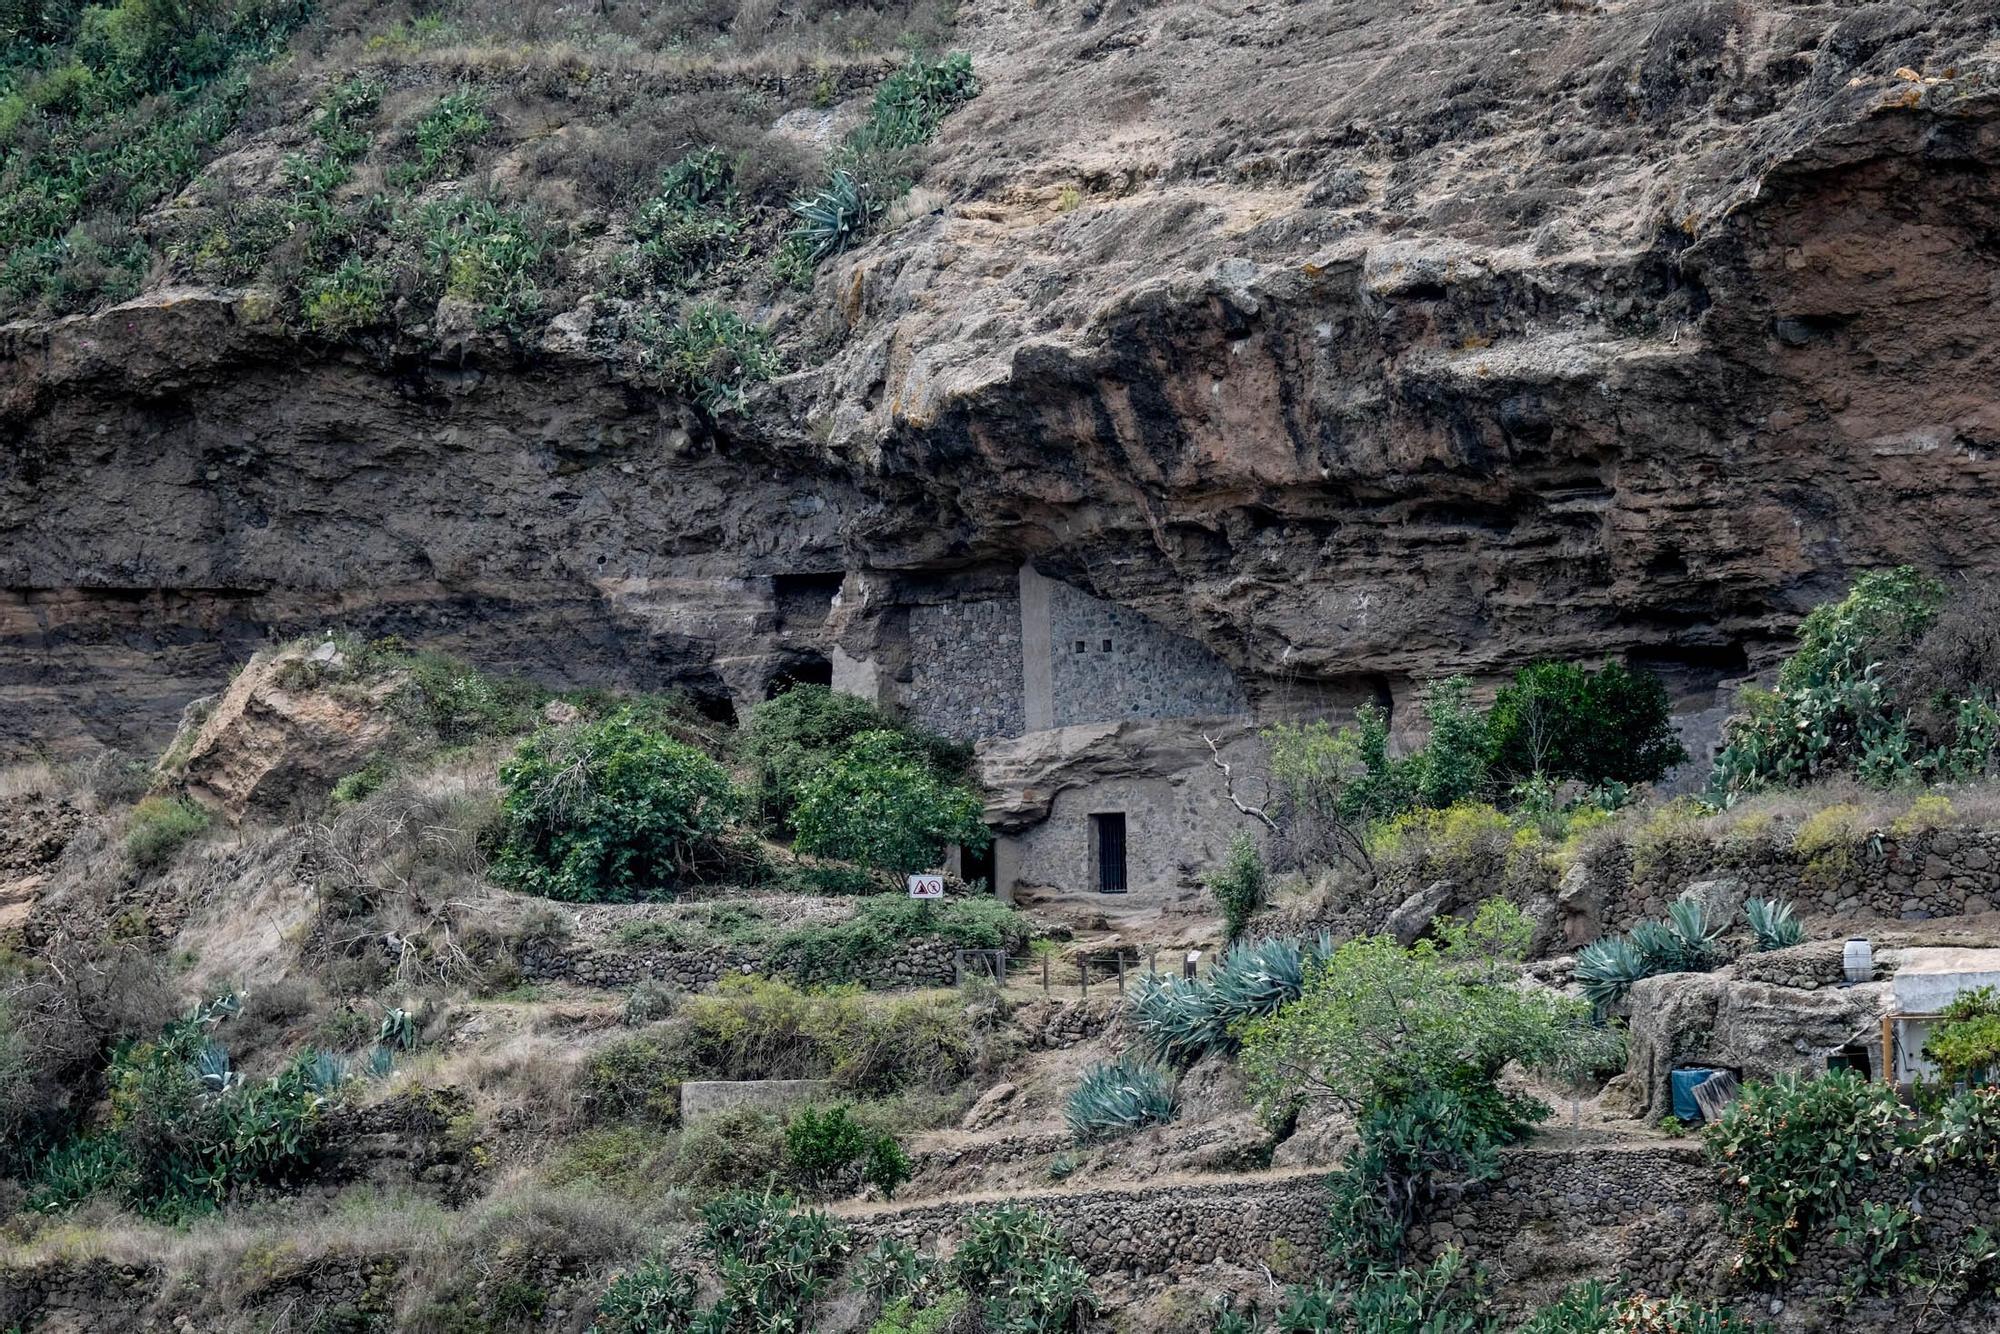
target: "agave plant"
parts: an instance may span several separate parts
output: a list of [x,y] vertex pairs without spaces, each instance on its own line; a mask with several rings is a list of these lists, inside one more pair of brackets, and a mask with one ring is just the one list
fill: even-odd
[[1066,1103],[1066,1121],[1073,1137],[1081,1143],[1124,1135],[1153,1124],[1164,1124],[1173,1118],[1176,1100],[1172,1077],[1165,1070],[1125,1057],[1110,1063],[1096,1063],[1087,1069]]
[[205,1091],[212,1094],[219,1094],[226,1091],[238,1081],[226,1051],[216,1043],[205,1043],[195,1056],[194,1067]]
[[1681,940],[1665,922],[1647,921],[1634,925],[1627,939],[1644,966],[1643,976],[1666,972],[1683,971],[1683,946]]
[[378,1044],[406,1052],[413,1050],[417,1044],[417,1029],[414,1016],[402,1008],[392,1008],[386,1012],[378,1028]]
[[1227,1020],[1272,1014],[1303,993],[1308,964],[1306,952],[1297,940],[1277,939],[1237,945],[1226,953],[1209,979],[1213,1003]]
[[368,1073],[372,1078],[386,1078],[394,1069],[395,1054],[392,1048],[378,1044],[371,1049],[368,1059]]
[[1702,901],[1690,895],[1683,895],[1670,906],[1668,912],[1668,926],[1677,943],[1681,964],[1680,971],[1707,971],[1721,962],[1722,954],[1719,937],[1727,925],[1727,919],[1710,927]]
[[825,186],[814,194],[792,201],[791,210],[801,221],[793,234],[803,245],[811,262],[815,264],[853,245],[865,233],[873,216],[874,208],[862,183],[846,169],[836,169]]
[[1138,1041],[1157,1059],[1183,1069],[1206,1054],[1226,1048],[1229,1042],[1228,1019],[1217,1003],[1214,984],[1210,979],[1153,978],[1142,981],[1134,997],[1132,1021]]
[[1601,1009],[1621,1000],[1633,984],[1658,970],[1651,968],[1640,947],[1627,937],[1606,937],[1586,946],[1578,953],[1574,973],[1586,999]]
[[1792,906],[1784,900],[1774,899],[1749,899],[1745,905],[1745,911],[1759,951],[1769,951],[1788,947],[1802,943],[1806,937],[1805,927],[1798,919]]
[[315,1093],[330,1094],[339,1088],[349,1077],[348,1065],[341,1057],[330,1051],[320,1050],[300,1055],[298,1068],[307,1086]]

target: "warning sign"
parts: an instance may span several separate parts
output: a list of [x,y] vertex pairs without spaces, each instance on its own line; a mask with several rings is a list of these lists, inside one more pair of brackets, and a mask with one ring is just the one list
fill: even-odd
[[912,899],[935,899],[944,897],[944,877],[940,874],[910,874],[908,878],[908,894]]

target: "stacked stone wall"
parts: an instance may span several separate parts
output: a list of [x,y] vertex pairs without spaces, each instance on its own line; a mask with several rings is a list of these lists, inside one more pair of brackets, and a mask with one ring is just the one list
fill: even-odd
[[713,991],[727,975],[774,974],[788,976],[801,983],[856,982],[873,989],[955,986],[957,979],[956,959],[959,946],[938,936],[911,939],[893,954],[858,965],[853,972],[837,978],[803,974],[770,961],[762,950],[739,946],[718,946],[684,950],[661,948],[620,949],[559,941],[536,941],[517,952],[522,975],[533,982],[567,982],[605,989],[626,989],[642,981],[658,982],[686,992]]
[[911,682],[908,694],[908,717],[923,727],[962,740],[1021,735],[1025,730],[1021,605],[1018,598],[994,598],[913,606],[908,615]]
[[1987,912],[2000,902],[2000,831],[1938,829],[1898,836],[1893,830],[1871,831],[1829,850],[1801,854],[1788,831],[1769,838],[1715,839],[1667,849],[1651,857],[1637,857],[1621,844],[1585,868],[1614,887],[1604,906],[1609,929],[1624,930],[1637,921],[1660,917],[1689,881],[1725,875],[1741,881],[1748,897],[1787,899],[1806,915],[1867,914],[1884,919],[1910,921]]

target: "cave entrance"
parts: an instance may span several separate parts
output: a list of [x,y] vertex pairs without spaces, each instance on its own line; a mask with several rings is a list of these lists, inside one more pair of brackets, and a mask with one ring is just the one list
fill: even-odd
[[771,700],[799,685],[817,685],[831,688],[833,681],[831,661],[822,654],[807,653],[796,656],[768,679],[764,691],[764,699]]
[[959,850],[959,876],[969,887],[983,880],[986,892],[995,892],[997,884],[997,839],[987,842],[984,848],[977,851],[961,846]]
[[1091,813],[1094,876],[1098,893],[1121,894],[1128,890],[1126,857],[1127,825],[1125,812]]

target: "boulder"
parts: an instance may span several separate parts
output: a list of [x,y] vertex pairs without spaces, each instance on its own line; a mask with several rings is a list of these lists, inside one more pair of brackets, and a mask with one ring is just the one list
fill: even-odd
[[1744,978],[1725,970],[1719,972],[1666,974],[1638,981],[1628,996],[1632,1052],[1618,1100],[1638,1118],[1652,1120],[1670,1111],[1669,1073],[1678,1066],[1703,1065],[1732,1069],[1744,1080],[1767,1080],[1781,1073],[1808,1075],[1825,1071],[1827,1054],[1855,1042],[1867,1046],[1879,1030],[1879,1017],[1893,1005],[1888,983],[1807,990]]
[[1407,897],[1386,919],[1383,929],[1405,947],[1414,943],[1426,930],[1434,918],[1448,911],[1456,900],[1458,891],[1456,881],[1438,880]]
[[329,641],[311,650],[295,648],[255,656],[201,721],[190,743],[175,742],[169,774],[183,783],[188,796],[236,823],[249,815],[284,816],[300,802],[321,800],[340,778],[360,768],[391,739],[395,725],[385,705],[406,679],[397,672],[372,681],[344,682],[337,691],[309,684],[314,674],[298,670],[308,665],[335,666],[339,655]]
[[1555,908],[1560,920],[1564,940],[1572,947],[1588,944],[1604,934],[1604,915],[1613,887],[1612,878],[1591,865],[1587,859],[1579,859],[1565,871],[1558,886]]

